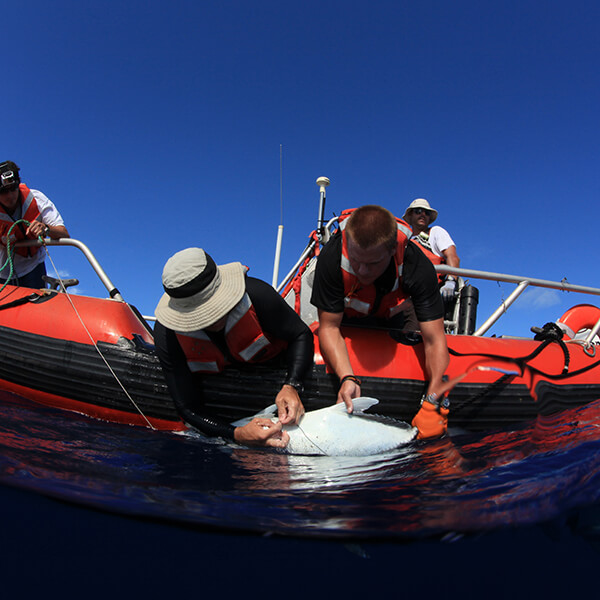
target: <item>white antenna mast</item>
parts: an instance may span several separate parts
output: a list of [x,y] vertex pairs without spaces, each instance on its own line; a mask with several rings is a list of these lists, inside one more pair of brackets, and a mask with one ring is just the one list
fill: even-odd
[[[327,233],[325,232],[324,221],[324,216],[326,197],[326,187],[330,185],[330,179],[324,176],[320,176],[316,181],[316,182],[320,189],[320,199],[318,220],[317,229],[317,233],[320,239],[327,237]],[[328,240],[324,239],[324,243]]]
[[283,230],[283,207],[282,184],[282,146],[280,143],[280,222],[278,229],[274,265],[273,269],[272,286],[277,289],[277,283],[279,268]]

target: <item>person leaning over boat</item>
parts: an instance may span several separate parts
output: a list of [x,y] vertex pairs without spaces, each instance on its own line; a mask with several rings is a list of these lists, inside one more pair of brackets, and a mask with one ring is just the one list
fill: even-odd
[[[162,274],[164,293],[155,310],[157,320],[154,330],[156,350],[170,393],[182,419],[206,435],[229,438],[243,444],[285,447],[289,438],[282,425],[298,422],[304,411],[300,396],[305,375],[313,363],[314,351],[313,334],[305,323],[270,285],[258,279],[246,276],[246,268],[238,262],[217,266],[214,261],[202,248],[188,248],[177,253],[168,260]],[[286,351],[287,377],[275,400],[278,409],[279,423],[275,424],[269,419],[254,419],[244,427],[235,427],[211,415],[202,399],[202,377],[222,371],[226,364],[265,362]]]
[[[431,226],[438,216],[438,211],[432,208],[427,200],[420,198],[413,201],[408,207],[402,217],[412,227],[413,233],[412,241],[417,244],[434,265],[439,264],[446,264],[452,267],[460,267],[460,260],[457,254],[455,243],[447,231],[439,226]],[[456,278],[451,275],[438,274],[438,279],[440,283],[440,292],[445,303],[449,304],[453,301],[456,291]]]
[[[0,164],[0,267],[0,283],[5,283],[10,275],[10,266],[8,262],[7,246],[9,231],[11,245],[17,241],[47,237],[54,239],[69,237],[64,221],[53,203],[40,191],[28,188],[20,179],[18,166],[13,161],[6,161]],[[42,277],[46,274],[45,259],[46,253],[44,247],[26,247],[14,248],[13,263],[13,271],[11,283],[25,287],[38,288],[47,287]],[[17,221],[28,221],[29,225]]]
[[404,307],[406,302],[412,301],[424,343],[426,368],[429,378],[428,390],[412,423],[419,429],[419,437],[431,437],[443,434],[447,427],[447,403],[442,394],[442,378],[449,363],[449,356],[443,325],[444,310],[435,270],[432,264],[416,246],[408,242],[412,232],[408,224],[396,218],[386,209],[377,205],[367,205],[343,213],[340,219],[340,229],[322,249],[317,261],[311,302],[318,308],[320,347],[328,363],[340,380],[338,402],[344,402],[349,412],[353,410],[352,399],[360,396],[360,380],[354,375],[346,345],[340,329],[343,321],[356,318],[368,326],[373,320],[377,324],[402,329],[406,318]]

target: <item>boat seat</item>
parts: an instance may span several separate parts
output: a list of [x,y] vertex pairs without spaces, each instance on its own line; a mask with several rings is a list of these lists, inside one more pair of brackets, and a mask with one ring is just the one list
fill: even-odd
[[79,284],[79,280],[75,278],[65,279],[60,280],[47,275],[43,275],[43,280],[48,284],[50,289],[54,290],[58,290],[61,286],[61,282],[65,289],[72,286]]

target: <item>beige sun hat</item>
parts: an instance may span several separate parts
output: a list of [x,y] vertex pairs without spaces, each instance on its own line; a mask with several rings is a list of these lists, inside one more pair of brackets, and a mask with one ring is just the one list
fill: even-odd
[[162,325],[179,332],[188,332],[203,329],[215,323],[227,314],[241,299],[245,291],[245,276],[246,268],[238,262],[217,266],[212,258],[201,248],[188,248],[173,255],[165,264],[162,275],[162,281],[165,292],[161,298],[155,310],[155,316]]
[[406,220],[409,211],[415,208],[421,208],[430,211],[431,215],[431,219],[429,224],[433,223],[436,219],[438,215],[438,211],[432,208],[429,203],[426,199],[419,198],[412,201],[406,210],[402,219]]

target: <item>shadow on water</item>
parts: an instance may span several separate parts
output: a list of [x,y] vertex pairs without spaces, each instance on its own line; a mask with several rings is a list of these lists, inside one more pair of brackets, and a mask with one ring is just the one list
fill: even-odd
[[317,596],[339,592],[372,593],[375,588],[391,590],[402,581],[402,592],[428,596],[461,589],[460,597],[524,597],[539,592],[569,593],[593,584],[600,537],[600,402],[511,429],[481,434],[454,433],[444,440],[412,443],[392,453],[373,457],[306,457],[238,447],[194,435],[159,432],[104,422],[40,406],[11,394],[1,394],[0,405],[0,505],[4,514],[2,578],[6,585],[22,586],[34,568],[42,591],[54,587],[74,596],[85,589],[85,597],[105,597],[116,589],[151,595],[173,591],[247,593],[247,581],[265,587],[277,581],[288,599],[313,595],[314,581],[320,581]]

